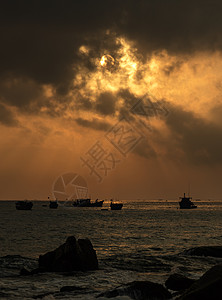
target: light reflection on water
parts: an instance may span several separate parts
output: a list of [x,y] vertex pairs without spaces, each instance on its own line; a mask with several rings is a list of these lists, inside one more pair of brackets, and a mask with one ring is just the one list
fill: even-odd
[[0,213],[1,251],[0,255],[15,254],[31,257],[38,257],[40,254],[52,249],[64,242],[67,236],[72,235],[79,237],[88,237],[92,242],[100,259],[104,256],[111,255],[121,252],[132,252],[139,249],[150,252],[151,247],[161,248],[164,254],[172,253],[173,248],[177,252],[187,248],[199,245],[218,244],[221,239],[221,230],[222,220],[221,215],[222,203],[198,203],[198,208],[194,210],[178,210],[178,202],[166,202],[162,201],[150,202],[124,202],[124,208],[120,211],[103,211],[99,208],[82,208],[60,207],[56,210],[49,209],[48,207],[42,207],[42,202],[34,202],[33,211],[19,211],[15,210],[14,202],[6,202],[0,203],[1,208]]
[[[76,285],[85,289],[83,294],[72,296],[70,299],[94,299],[94,294],[112,287],[134,280],[150,280],[163,283],[170,272],[180,271],[187,275],[197,278],[212,265],[221,260],[213,258],[193,258],[178,254],[184,250],[192,247],[206,245],[222,245],[222,220],[221,216],[222,210],[222,203],[197,202],[199,208],[192,210],[178,210],[178,202],[169,201],[125,202],[122,211],[103,211],[99,208],[85,208],[59,207],[56,211],[43,206],[41,202],[34,202],[33,211],[16,211],[14,202],[0,202],[0,257],[7,255],[20,255],[26,258],[17,257],[1,258],[0,274],[3,270],[7,274],[18,274],[19,270],[24,264],[29,267],[36,265],[36,258],[41,254],[54,249],[64,242],[68,236],[73,235],[77,237],[88,237],[92,242],[99,260],[100,270],[95,272],[81,273],[73,277],[67,277],[57,274],[40,274],[29,277],[5,277],[1,274],[0,283],[6,292],[17,299],[28,299],[37,294],[54,291],[59,291],[59,288],[65,285]],[[56,299],[68,299],[68,295],[54,294]]]

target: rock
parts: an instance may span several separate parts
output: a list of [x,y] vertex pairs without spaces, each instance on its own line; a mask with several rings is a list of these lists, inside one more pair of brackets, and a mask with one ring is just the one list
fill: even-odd
[[77,241],[73,235],[67,238],[65,243],[53,251],[47,253],[39,256],[39,269],[44,270],[48,272],[65,272],[76,271],[97,270],[98,268],[98,262],[95,250],[94,250],[90,240],[86,239],[80,239]]
[[120,296],[127,296],[133,299],[138,300],[152,300],[156,299],[161,300],[170,299],[172,296],[170,292],[163,286],[161,284],[155,283],[148,281],[136,281],[123,285],[110,291],[108,291],[97,296],[97,298],[101,297],[105,297],[110,298]]
[[61,288],[60,291],[61,292],[65,292],[76,291],[83,290],[83,288],[75,286],[65,286]]
[[37,274],[46,272],[46,270],[42,268],[37,268],[33,270],[29,271],[25,268],[22,268],[20,271],[20,275],[23,276],[25,276]]
[[176,299],[181,300],[216,300],[221,299],[222,289],[222,264],[218,264],[209,270],[187,290],[178,298]]
[[43,268],[37,268],[33,270],[29,273],[32,275],[46,272],[47,271]]
[[177,273],[170,275],[168,279],[166,280],[165,285],[167,288],[168,289],[175,291],[179,291],[184,290],[190,287],[195,281],[195,280],[187,278],[186,276],[179,274],[175,274]]
[[91,270],[98,269],[98,261],[96,255],[96,253],[89,239],[79,239],[78,242],[79,246],[81,250],[80,254],[81,262],[81,266],[83,270]]
[[197,247],[189,249],[184,251],[183,254],[187,255],[200,256],[210,256],[215,257],[222,258],[222,246],[200,246],[202,247]]
[[22,268],[20,271],[20,275],[22,276],[26,276],[31,275],[31,272],[26,269],[27,268]]

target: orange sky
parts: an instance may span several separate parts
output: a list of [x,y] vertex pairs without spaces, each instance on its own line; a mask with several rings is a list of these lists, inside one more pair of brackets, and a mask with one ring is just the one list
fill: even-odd
[[[33,59],[33,66],[23,66],[19,59],[1,75],[0,88],[0,154],[1,158],[0,171],[0,199],[45,199],[52,194],[52,186],[57,177],[67,172],[74,172],[84,177],[88,184],[89,192],[93,198],[106,198],[117,197],[121,199],[155,198],[176,199],[188,190],[189,183],[194,198],[221,199],[222,195],[220,179],[222,159],[222,123],[221,119],[222,107],[221,95],[222,91],[222,56],[219,48],[202,47],[181,51],[176,48],[172,51],[170,43],[151,49],[134,36],[133,31],[125,32],[104,24],[104,29],[97,40],[96,35],[78,40],[68,54],[60,44],[49,54],[44,46]],[[97,163],[95,168],[101,175],[101,183],[95,174],[90,175],[89,167],[83,165],[82,159],[90,158],[88,151],[98,142],[106,152]],[[122,153],[116,144],[118,139],[124,139],[123,135],[112,139],[113,130],[117,130],[117,126],[133,130],[133,139],[139,139],[135,146],[128,135],[126,139],[125,153]],[[156,113],[149,107],[151,115],[141,115],[138,110],[133,112],[131,108],[138,104],[142,109],[148,103],[159,108]],[[56,33],[50,28],[50,42],[58,35],[71,40],[71,30]],[[119,163],[105,160],[111,170],[102,171],[101,166],[108,154],[113,155]],[[51,54],[54,63],[50,69],[46,67]],[[58,51],[64,51],[64,57],[59,58]],[[152,46],[156,39],[150,37]],[[122,118],[128,119],[128,123],[123,123]],[[28,45],[33,37],[27,37]],[[40,40],[45,42],[45,37],[41,35]]]

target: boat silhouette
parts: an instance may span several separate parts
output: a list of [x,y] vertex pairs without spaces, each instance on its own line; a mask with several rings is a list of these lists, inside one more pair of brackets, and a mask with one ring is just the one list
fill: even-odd
[[113,203],[113,202],[112,198],[111,201],[110,206],[111,210],[121,210],[123,206],[123,204],[121,203]]
[[53,209],[57,209],[58,205],[57,200],[55,201],[50,201],[49,206],[49,208]]
[[56,198],[56,200],[50,200],[50,199],[50,197],[48,197],[48,201],[49,199],[50,201],[49,205],[49,208],[53,209],[57,209],[58,206],[58,202]]
[[191,201],[192,197],[188,196],[187,198],[184,192],[184,197],[180,197],[181,201],[179,202],[180,208],[181,209],[193,209],[198,207]]
[[76,199],[73,204],[74,207],[102,207],[103,205],[104,200],[100,200],[96,199],[93,203],[90,198],[82,198],[80,199]]
[[33,206],[33,203],[32,202],[27,200],[22,200],[24,201],[18,201],[15,203],[17,211],[18,210],[31,210]]

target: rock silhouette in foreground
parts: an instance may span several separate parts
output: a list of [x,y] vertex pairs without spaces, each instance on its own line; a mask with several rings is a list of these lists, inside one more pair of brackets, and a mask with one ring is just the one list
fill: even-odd
[[74,236],[71,236],[67,238],[66,242],[53,251],[48,252],[45,254],[39,256],[39,267],[31,271],[24,268],[21,268],[20,275],[25,276],[32,275],[40,273],[49,272],[68,272],[77,271],[98,270],[98,262],[96,252],[93,247],[89,239],[82,239],[76,240]]
[[186,276],[179,274],[175,273],[175,274],[170,275],[168,279],[166,280],[165,285],[167,288],[168,289],[175,291],[181,291],[186,289],[190,287],[195,281],[194,279],[187,278]]
[[163,286],[161,284],[155,283],[148,281],[136,281],[120,286],[115,289],[105,292],[97,296],[97,298],[101,297],[114,298],[112,297],[123,296],[127,296],[133,299],[138,300],[152,300],[156,299],[161,300],[170,299],[172,296],[170,292]]
[[53,251],[47,253],[39,256],[39,270],[43,270],[49,272],[62,272],[77,271],[98,270],[98,262],[97,258],[96,253],[89,239],[82,239],[76,240],[75,236],[71,236],[67,238],[66,242]]
[[222,264],[218,264],[209,270],[198,280],[178,298],[176,299],[181,300],[217,300],[221,299],[222,291]]
[[199,246],[201,247],[197,247],[189,249],[184,251],[183,254],[187,255],[200,256],[210,256],[215,257],[222,258],[222,246]]

